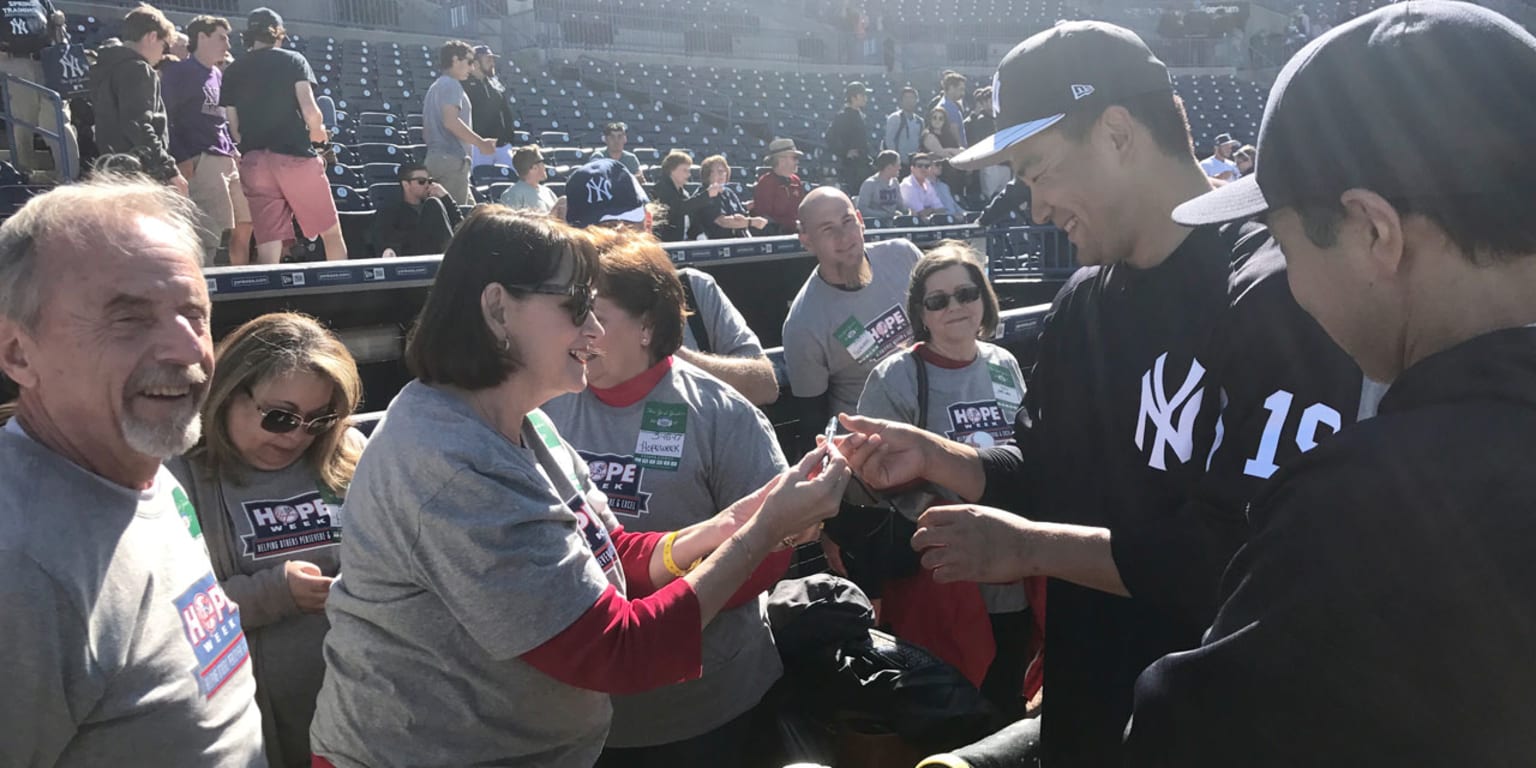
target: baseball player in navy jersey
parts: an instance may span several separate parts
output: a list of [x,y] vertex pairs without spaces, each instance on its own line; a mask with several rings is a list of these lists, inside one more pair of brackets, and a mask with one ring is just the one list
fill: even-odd
[[1373,379],[1391,383],[1376,415],[1282,469],[1250,505],[1252,533],[1221,582],[1221,608],[1200,649],[1167,656],[1150,667],[1137,682],[1128,766],[1524,766],[1536,763],[1536,663],[1535,485],[1530,468],[1536,461],[1536,229],[1529,210],[1536,191],[1536,164],[1524,149],[1536,111],[1528,86],[1536,76],[1536,38],[1499,14],[1470,4],[1425,0],[1391,5],[1335,28],[1305,47],[1279,75],[1264,116],[1256,174],[1174,209],[1174,220],[1196,226],[1263,214],[1283,248],[1296,298]]
[[1084,266],[1063,286],[1045,321],[1012,446],[978,449],[888,422],[848,417],[850,461],[869,483],[884,488],[924,478],[977,503],[935,507],[924,513],[912,542],[938,580],[1004,583],[1035,575],[1049,576],[1044,719],[1016,727],[1041,730],[1031,755],[1049,766],[1118,766],[1136,676],[1160,655],[1196,646],[1215,612],[1219,576],[1248,533],[1243,507],[1279,467],[1356,421],[1363,382],[1358,370],[1297,305],[1288,289],[1282,256],[1260,224],[1184,227],[1169,220],[1174,206],[1211,188],[1193,153],[1186,117],[1164,66],[1133,32],[1105,23],[1071,21],[1028,38],[1004,58],[994,80],[998,131],[953,159],[965,169],[1007,160],[1032,191],[1034,219],[1063,229]]

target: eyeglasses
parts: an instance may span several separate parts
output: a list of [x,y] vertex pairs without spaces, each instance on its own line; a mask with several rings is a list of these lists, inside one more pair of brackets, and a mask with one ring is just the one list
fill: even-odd
[[536,294],[562,296],[568,299],[561,304],[570,312],[573,325],[580,327],[584,325],[592,313],[596,292],[590,285],[572,286],[540,285],[538,286],[505,286],[512,290]]
[[925,163],[914,163],[912,167],[920,169],[928,169],[934,166],[932,163],[923,162]]
[[922,304],[925,309],[932,312],[942,311],[949,307],[952,299],[962,305],[967,305],[975,302],[981,297],[981,290],[979,286],[970,285],[957,288],[953,294],[939,293],[931,294],[923,298]]
[[434,180],[430,178],[424,178],[415,177],[406,179],[408,182],[419,185],[427,185],[433,183]]
[[279,408],[265,408],[253,402],[254,407],[263,417],[260,425],[263,430],[273,434],[286,434],[301,428],[310,436],[318,436],[327,432],[335,425],[339,418],[338,414],[330,413],[308,419],[299,414]]

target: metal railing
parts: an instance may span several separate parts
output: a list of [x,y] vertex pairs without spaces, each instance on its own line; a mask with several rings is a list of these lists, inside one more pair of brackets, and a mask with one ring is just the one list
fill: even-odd
[[[64,135],[69,129],[69,121],[64,108],[64,101],[60,94],[42,85],[11,74],[6,74],[0,84],[0,95],[3,99],[3,117],[10,128],[8,132],[12,143],[12,163],[23,170],[38,170],[25,168],[25,157],[28,153],[15,146],[15,141],[22,132],[16,130],[17,126],[36,133],[51,143],[60,180],[73,179],[79,175],[78,157],[70,151],[69,142],[64,139]],[[17,117],[12,110],[12,90],[15,86],[36,91],[40,99],[49,104],[54,111],[57,130],[47,129],[28,120]]]

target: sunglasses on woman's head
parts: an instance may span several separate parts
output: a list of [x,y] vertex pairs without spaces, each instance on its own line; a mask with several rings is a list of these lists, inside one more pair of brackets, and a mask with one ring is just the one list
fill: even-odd
[[330,430],[336,423],[339,417],[336,413],[330,413],[308,419],[299,414],[279,408],[264,408],[256,403],[255,408],[263,417],[260,425],[264,431],[274,434],[286,434],[301,428],[310,436],[319,436]]
[[971,285],[961,287],[955,290],[953,294],[941,293],[936,293],[925,296],[922,301],[923,306],[927,311],[937,312],[946,309],[950,304],[952,299],[962,305],[970,304],[978,300],[981,295],[981,289],[977,286]]

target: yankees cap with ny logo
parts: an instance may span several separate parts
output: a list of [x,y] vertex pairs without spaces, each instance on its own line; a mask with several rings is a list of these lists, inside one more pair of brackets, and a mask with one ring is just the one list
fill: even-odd
[[953,167],[970,170],[1006,162],[1005,152],[1011,147],[1055,125],[1071,112],[1091,110],[1100,111],[1120,100],[1149,93],[1173,91],[1168,69],[1133,31],[1108,23],[1093,21],[1062,22],[1023,41],[1003,58],[992,81],[993,105],[998,129],[995,134],[976,143],[951,160]]
[[620,221],[643,225],[649,198],[640,183],[621,162],[608,158],[593,160],[571,172],[566,184],[567,222],[575,227],[584,228],[608,221]]

